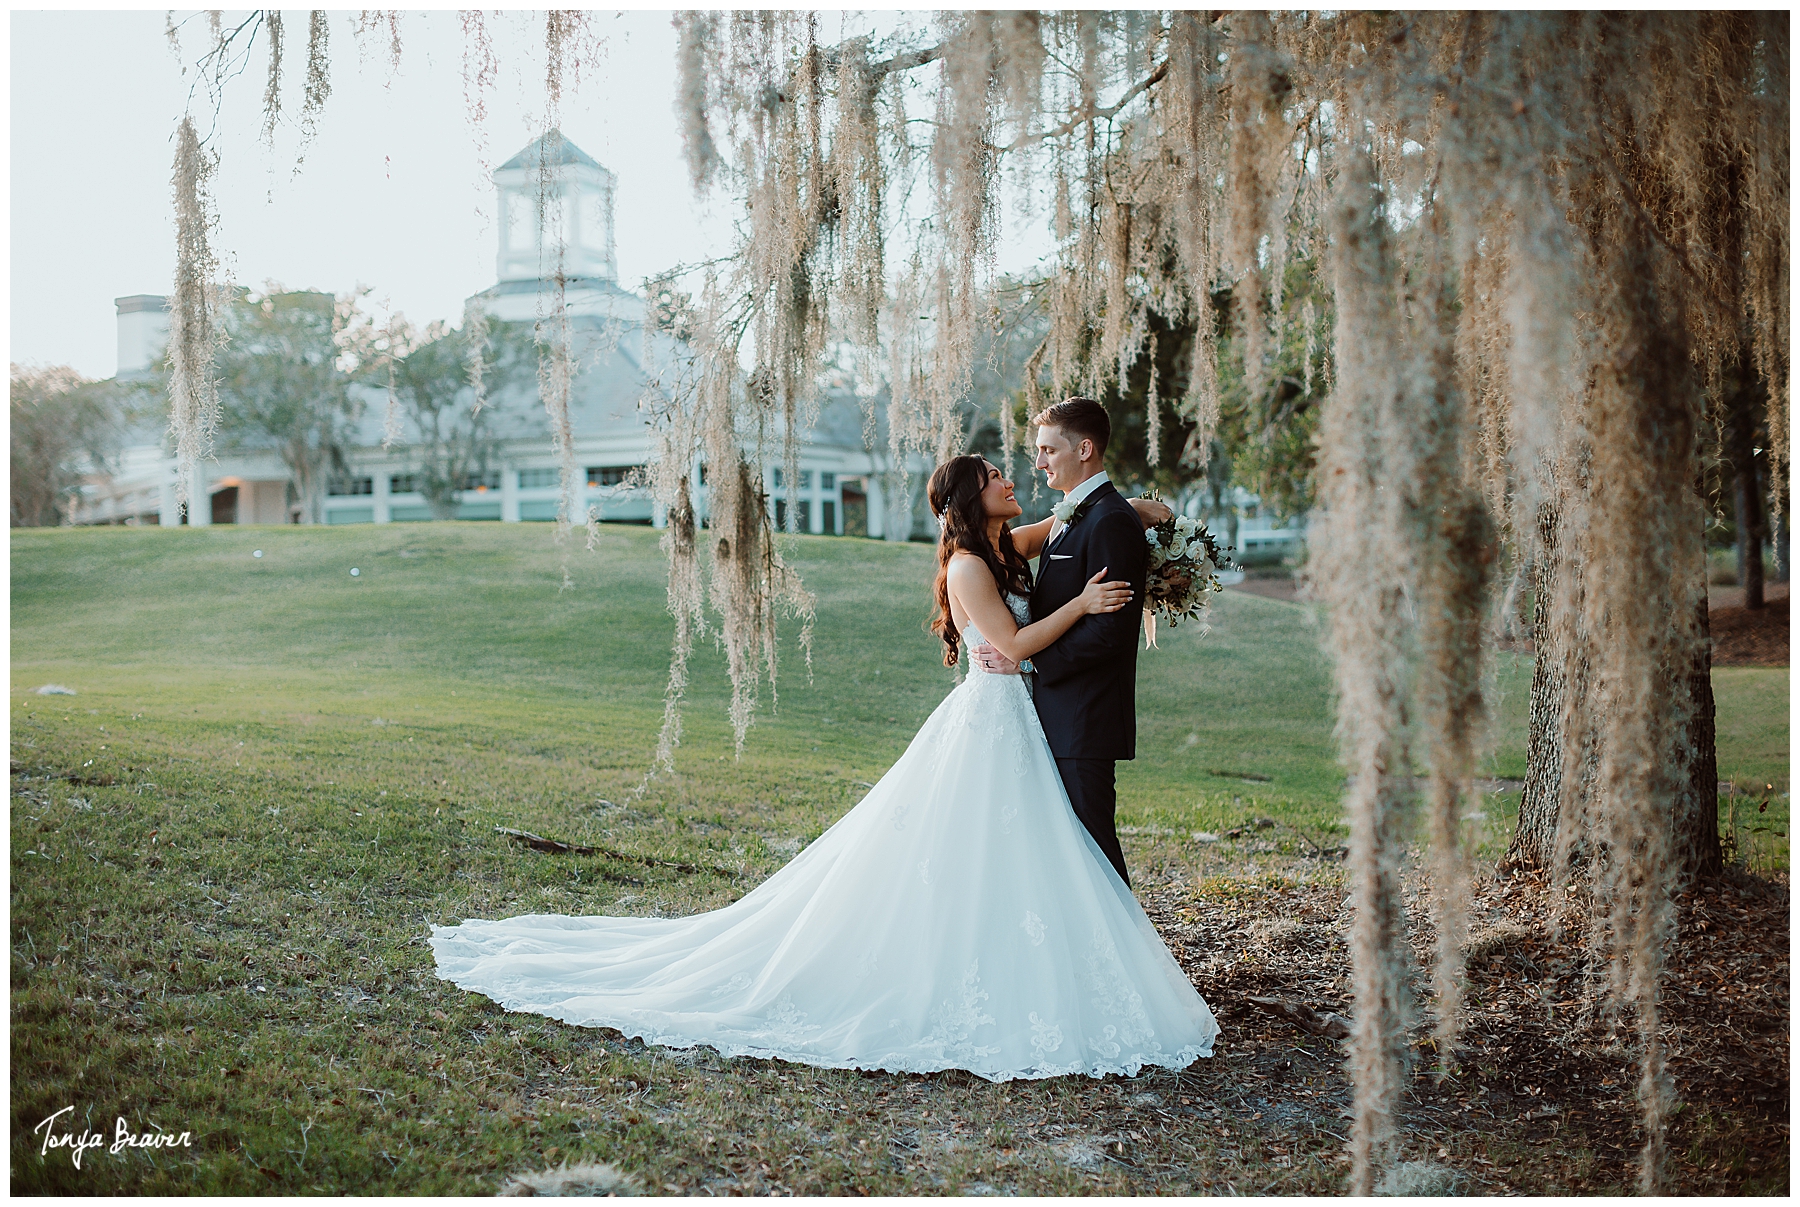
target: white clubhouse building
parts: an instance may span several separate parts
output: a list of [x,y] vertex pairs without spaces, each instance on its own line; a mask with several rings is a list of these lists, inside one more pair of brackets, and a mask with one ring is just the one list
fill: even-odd
[[[662,524],[662,517],[646,491],[621,485],[629,472],[651,458],[656,442],[638,405],[647,387],[645,300],[619,286],[616,268],[612,173],[554,132],[518,153],[494,172],[500,217],[496,283],[473,297],[498,321],[525,322],[543,317],[552,304],[553,286],[544,276],[546,233],[538,228],[540,213],[551,215],[564,237],[565,295],[579,370],[571,387],[573,446],[583,481],[580,503],[604,521]],[[148,427],[118,456],[112,475],[95,475],[84,485],[72,520],[79,524],[274,524],[300,521],[304,509],[283,462],[272,449],[225,447],[195,467],[187,513],[176,507],[176,462],[160,428]],[[797,502],[796,526],[804,532],[905,540],[934,530],[923,502],[927,464],[912,463],[903,496],[880,433],[874,449],[866,445],[860,404],[846,389],[827,390],[817,421],[801,433],[798,487],[790,491],[777,464],[764,466],[764,484],[784,528],[789,496]],[[554,520],[561,478],[536,384],[496,399],[497,453],[460,494],[457,519],[509,522]],[[382,450],[386,390],[354,386],[363,408],[345,454],[349,472],[332,482],[319,518],[328,525],[428,521],[433,514],[414,486],[419,465],[407,434]],[[161,295],[134,295],[117,299],[119,378],[142,378],[153,372],[167,342],[168,318]],[[1277,553],[1303,540],[1304,520],[1288,527],[1260,509],[1256,497],[1235,486],[1236,546],[1242,554]],[[537,193],[544,158],[550,159],[552,201],[540,209]],[[704,516],[705,490],[696,472],[696,506]],[[1200,515],[1197,496],[1187,510]]]
[[[647,491],[619,488],[627,473],[653,455],[654,437],[637,405],[646,388],[644,299],[619,286],[613,222],[614,175],[555,132],[521,151],[495,171],[500,219],[496,283],[474,296],[496,320],[512,322],[540,319],[551,305],[553,286],[544,276],[546,233],[538,228],[540,213],[551,214],[564,236],[565,295],[579,369],[570,391],[576,461],[585,474],[583,502],[603,520],[661,524]],[[302,508],[284,464],[272,450],[226,448],[196,467],[186,515],[176,505],[176,462],[160,432],[149,431],[119,456],[116,472],[84,486],[74,522],[160,524],[286,523],[300,520]],[[817,421],[802,433],[798,487],[791,491],[777,466],[765,467],[765,485],[785,520],[786,499],[796,497],[800,531],[908,540],[922,492],[924,465],[913,466],[910,497],[894,508],[886,448],[866,448],[859,405],[840,391],[825,400]],[[534,385],[501,411],[497,456],[460,494],[458,519],[512,522],[555,519],[560,477],[546,418]],[[404,439],[381,449],[386,390],[353,386],[363,405],[346,457],[350,471],[332,483],[321,518],[327,524],[407,522],[432,518],[424,498],[413,488],[418,463]],[[168,318],[161,295],[116,298],[120,378],[141,377],[155,370],[167,340]],[[540,164],[549,155],[552,198],[540,211],[538,199]]]

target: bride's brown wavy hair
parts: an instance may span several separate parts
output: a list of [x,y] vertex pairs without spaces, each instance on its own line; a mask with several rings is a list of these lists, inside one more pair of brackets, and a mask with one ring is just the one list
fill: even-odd
[[942,463],[932,474],[927,487],[928,504],[939,521],[938,566],[934,590],[937,609],[928,626],[945,642],[944,666],[955,666],[959,659],[960,637],[951,613],[947,584],[947,569],[951,556],[958,551],[970,552],[986,562],[1003,597],[1006,593],[1029,594],[1033,583],[1028,563],[1013,543],[1010,525],[1002,525],[997,549],[987,536],[988,517],[980,501],[988,481],[988,465],[983,457],[966,454]]

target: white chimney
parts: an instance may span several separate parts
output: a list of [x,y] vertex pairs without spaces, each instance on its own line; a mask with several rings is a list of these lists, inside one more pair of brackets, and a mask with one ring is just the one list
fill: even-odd
[[117,375],[121,377],[142,375],[153,371],[165,352],[169,330],[167,299],[161,295],[140,294],[116,298],[118,333]]

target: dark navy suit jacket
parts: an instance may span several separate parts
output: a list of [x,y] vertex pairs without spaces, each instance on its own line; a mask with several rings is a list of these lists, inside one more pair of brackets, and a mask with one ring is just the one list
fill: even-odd
[[1107,581],[1130,581],[1134,596],[1119,612],[1082,616],[1066,634],[1030,659],[1037,671],[1034,702],[1054,757],[1111,760],[1135,759],[1135,667],[1148,569],[1148,548],[1138,515],[1109,481],[1090,494],[1085,511],[1042,552],[1031,600],[1032,619],[1042,619],[1081,593],[1090,577],[1107,567]]

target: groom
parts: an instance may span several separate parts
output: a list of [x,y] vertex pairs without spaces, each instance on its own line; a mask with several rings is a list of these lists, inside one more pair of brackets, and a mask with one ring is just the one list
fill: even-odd
[[[1030,605],[1033,621],[1046,617],[1081,593],[1089,578],[1105,568],[1107,581],[1129,581],[1134,593],[1129,603],[1117,612],[1083,616],[1066,634],[1029,660],[1036,672],[1034,700],[1040,721],[1077,816],[1128,886],[1130,881],[1116,832],[1115,760],[1135,758],[1135,664],[1148,569],[1148,549],[1141,520],[1108,479],[1101,462],[1111,431],[1106,410],[1094,399],[1072,397],[1035,415],[1037,468],[1052,488],[1065,492],[1040,561]],[[1012,670],[999,652],[984,644],[974,652],[981,666]]]

